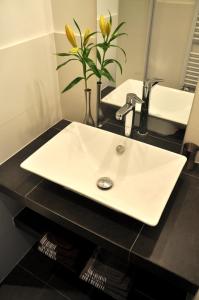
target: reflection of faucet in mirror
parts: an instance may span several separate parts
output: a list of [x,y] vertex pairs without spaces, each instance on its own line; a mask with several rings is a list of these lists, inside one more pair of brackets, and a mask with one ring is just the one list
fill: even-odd
[[147,123],[148,123],[149,105],[150,97],[152,88],[158,83],[163,81],[163,79],[154,78],[152,79],[148,79],[143,82],[143,103],[141,109],[140,117],[140,121],[139,126],[138,133],[142,135],[146,135],[148,132]]
[[125,136],[129,136],[131,135],[132,127],[134,122],[135,108],[136,103],[138,103],[142,104],[143,102],[143,100],[139,98],[136,94],[132,93],[128,93],[126,97],[126,104],[119,109],[116,113],[116,119],[119,120],[123,120],[123,117],[125,117]]
[[[140,134],[150,131],[163,135],[177,135],[182,142],[183,137],[188,121],[193,101],[194,93],[199,76],[199,68],[197,68],[197,63],[199,66],[198,27],[199,0],[181,1],[171,1],[145,0],[147,1],[129,0],[125,1],[121,0],[97,0],[98,18],[106,11],[108,7],[113,16],[113,21],[115,25],[125,19],[125,31],[128,35],[128,48],[126,44],[126,39],[118,39],[117,44],[120,47],[125,48],[128,62],[125,66],[122,75],[119,69],[112,63],[111,70],[116,84],[110,83],[108,79],[103,81],[103,95],[108,95],[114,87],[121,89],[121,93],[111,95],[103,100],[103,112],[105,116],[109,117],[111,113],[109,104],[122,107],[125,103],[122,98],[121,94],[125,95],[129,92],[136,93],[142,100],[143,84],[144,79],[159,78],[164,78],[164,84],[160,87],[158,84],[152,91],[149,107],[148,126],[145,125],[145,130],[140,128]],[[110,53],[110,59],[123,59],[123,53],[118,50],[114,47]],[[140,122],[137,110],[135,118],[135,125],[139,128]],[[167,60],[166,67],[162,61]],[[139,111],[140,106],[136,105]],[[187,91],[182,91],[183,87]],[[174,6],[172,2],[176,2]]]

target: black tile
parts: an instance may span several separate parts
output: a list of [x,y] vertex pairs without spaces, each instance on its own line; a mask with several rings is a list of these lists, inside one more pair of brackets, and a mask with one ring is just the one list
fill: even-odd
[[[136,300],[154,300],[154,299],[150,297],[150,296],[143,293],[143,292],[136,289],[131,293],[131,294],[129,298],[129,299]],[[161,298],[160,300],[162,300]]]
[[58,267],[49,281],[48,284],[57,290],[62,294],[68,297],[72,300],[101,300],[99,299],[108,300],[112,300],[114,299],[103,292],[79,279],[77,279],[79,278],[63,269],[65,268]]
[[28,300],[26,299],[33,300],[40,299],[40,297],[43,291],[44,284],[40,281],[35,278],[30,274],[23,270],[19,267],[16,267],[4,281],[1,285],[0,288],[0,299],[3,300]]
[[91,287],[79,279],[78,280],[78,276],[71,273],[66,270],[62,267],[57,265],[57,267],[48,283],[48,285],[52,286],[54,288],[59,291],[59,292],[72,300],[88,300],[90,299],[90,295]]
[[124,135],[124,127],[119,124],[120,125],[109,123],[111,122],[106,122],[101,129],[104,130],[109,131],[116,134],[123,135]]
[[108,86],[104,88],[101,92],[101,98],[103,98],[113,91],[113,90],[116,88],[112,86]]
[[62,295],[62,293],[52,288],[48,285],[46,285],[43,289],[43,290],[39,298],[37,299],[40,300],[64,300],[68,299],[66,300],[71,300],[71,298],[69,298],[64,295]]
[[193,169],[191,170],[187,170],[186,168],[186,164],[183,170],[183,173],[193,177],[199,178],[199,164],[195,164]]
[[53,273],[55,268],[56,268],[56,262],[52,260],[37,250],[37,245],[35,245],[29,252],[21,261],[19,264],[19,266],[20,266],[29,272],[31,272],[34,276],[43,281],[46,282],[49,280]]
[[60,131],[61,130],[63,129],[71,123],[70,121],[66,120],[62,120],[60,121],[53,126],[52,128],[54,128]]
[[175,141],[170,141],[163,137],[154,135],[150,133],[146,136],[141,136],[136,133],[134,136],[135,139],[142,142],[158,147],[163,149],[177,153],[180,153],[181,149],[181,144],[179,143],[173,142]]
[[165,210],[159,223],[156,227],[145,226],[133,248],[131,257],[134,262],[139,261],[143,261],[147,267],[147,263],[151,268],[159,267],[162,275],[168,275],[171,280],[176,280],[180,284],[184,284],[192,293],[199,285],[199,274],[198,270],[199,262],[199,245],[198,232],[199,220],[198,216],[199,206],[199,179],[190,177],[186,175],[182,175],[177,184],[172,194]]
[[138,234],[142,226],[142,223],[124,215],[113,211],[79,195],[70,191],[68,191],[59,186],[44,180],[31,194],[28,195],[27,205],[28,207],[45,216],[68,229],[73,231],[87,239],[106,247],[113,251],[116,251],[127,257],[131,246]]
[[161,279],[161,277],[155,275],[142,269],[137,269],[136,272],[134,286],[134,290],[141,294],[144,297],[156,300],[161,300],[176,299],[185,300],[186,298],[186,292],[180,287],[175,286],[174,284],[164,279]]
[[150,135],[158,138],[161,138],[170,142],[177,143],[181,145],[182,145],[184,137],[185,131],[185,129],[179,129],[175,134],[171,135],[161,135],[157,133],[153,132],[150,132]]

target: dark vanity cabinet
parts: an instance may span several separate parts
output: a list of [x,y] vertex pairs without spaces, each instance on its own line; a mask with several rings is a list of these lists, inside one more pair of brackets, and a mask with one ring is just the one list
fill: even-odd
[[[185,299],[187,293],[194,295],[199,287],[199,274],[198,270],[199,260],[199,245],[198,236],[199,220],[197,214],[199,210],[199,173],[197,169],[192,173],[183,170],[171,196],[164,212],[157,226],[151,227],[131,218],[94,203],[80,195],[64,189],[60,186],[43,179],[20,168],[20,164],[37,149],[70,123],[63,119],[3,164],[0,168],[0,192],[20,202],[24,208],[16,213],[14,220],[17,227],[34,241],[39,241],[45,232],[62,232],[66,235],[80,240],[83,246],[87,245],[89,255],[98,247],[105,249],[118,259],[128,265],[132,280],[132,287],[128,299]],[[180,151],[180,142],[174,140],[170,137],[164,138],[149,133],[144,142],[176,152]],[[106,121],[102,129],[122,134],[122,127]],[[96,294],[96,299],[105,299],[105,295],[92,287],[92,295]],[[13,180],[9,180],[10,174],[14,174]],[[81,285],[77,275],[77,286]],[[50,265],[52,260],[48,259]],[[95,299],[93,295],[90,299]]]

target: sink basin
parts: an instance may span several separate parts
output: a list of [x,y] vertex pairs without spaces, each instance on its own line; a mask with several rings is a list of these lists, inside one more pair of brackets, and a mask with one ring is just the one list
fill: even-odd
[[[22,163],[21,167],[80,194],[112,209],[139,220],[154,227],[158,222],[171,193],[186,161],[184,156],[149,145],[115,134],[79,123],[73,122],[45,144]],[[97,180],[102,177],[107,177],[111,179],[113,183],[113,187],[107,190],[102,190],[97,187]],[[124,151],[117,151],[116,149],[119,144]]]

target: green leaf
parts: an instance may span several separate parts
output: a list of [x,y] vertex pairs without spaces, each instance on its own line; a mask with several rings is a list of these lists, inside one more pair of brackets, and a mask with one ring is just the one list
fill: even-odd
[[98,33],[97,31],[95,32],[90,33],[87,37],[87,40],[92,36]]
[[89,76],[87,78],[87,80],[95,74],[93,73],[89,74]]
[[110,47],[114,47],[120,49],[123,53],[125,57],[125,61],[126,63],[127,59],[126,53],[124,49],[116,45],[110,45]]
[[60,56],[71,56],[73,54],[69,53],[55,53],[55,55]]
[[82,35],[81,30],[78,24],[74,18],[73,20],[77,28],[80,35],[81,45],[81,49],[83,46]]
[[112,36],[116,34],[118,31],[126,22],[121,22],[116,28],[113,33]]
[[109,20],[109,21],[112,26],[112,16],[109,10],[109,17],[110,15]]
[[109,44],[105,42],[104,43],[100,43],[95,46],[102,48],[104,51],[107,51],[108,47],[109,49]]
[[101,65],[101,55],[98,49],[97,50],[97,59]]
[[61,64],[57,66],[56,70],[57,70],[71,61],[78,61],[78,59],[70,59]]
[[86,59],[85,57],[85,60],[87,64],[94,74],[99,78],[101,78],[101,74],[97,67],[96,66],[93,60],[87,57]]
[[89,47],[95,45],[93,43],[89,43],[86,47],[89,48]]
[[109,43],[115,39],[119,37],[125,35],[129,35],[126,33],[118,33],[120,34],[112,35],[112,36],[109,41]]
[[82,54],[82,56],[84,60],[89,56],[91,49],[89,48],[84,48]]
[[109,71],[105,68],[103,68],[102,73],[102,75],[108,79],[109,80],[113,82],[115,82],[115,81]]
[[107,59],[106,61],[105,59],[104,66],[108,66],[107,65],[112,63],[116,63],[120,69],[121,75],[122,73],[122,66],[121,65],[117,60],[113,59]]
[[68,84],[62,92],[63,93],[67,91],[77,84],[83,79],[85,78],[83,77],[78,77],[76,78]]

